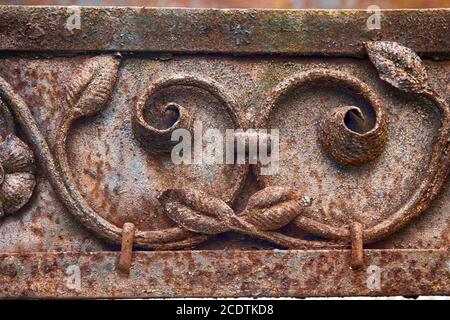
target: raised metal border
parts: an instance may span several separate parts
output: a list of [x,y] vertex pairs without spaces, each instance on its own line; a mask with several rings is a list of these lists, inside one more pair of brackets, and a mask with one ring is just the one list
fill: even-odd
[[[378,30],[367,30],[367,20],[374,13],[363,10],[320,10],[200,9],[157,8],[135,7],[72,7],[50,6],[0,6],[0,51],[45,51],[62,52],[85,51],[159,52],[194,53],[315,55],[338,56],[365,56],[363,43],[367,41],[381,40],[398,42],[424,56],[448,56],[450,51],[450,39],[448,35],[450,23],[450,9],[400,10],[381,10],[381,18],[382,28]],[[74,12],[75,8],[80,8],[81,29],[66,29],[67,21]]]
[[[361,270],[351,270],[349,264],[350,252],[346,250],[311,250],[307,251],[293,250],[264,250],[260,251],[190,251],[134,252],[133,263],[129,277],[117,272],[114,267],[119,254],[114,252],[70,253],[0,254],[0,260],[8,261],[8,269],[4,262],[0,280],[0,290],[2,298],[81,298],[210,297],[226,297],[245,296],[268,297],[342,296],[433,295],[450,295],[449,277],[450,273],[450,261],[446,250],[365,250],[366,265]],[[77,287],[78,276],[80,281]]]

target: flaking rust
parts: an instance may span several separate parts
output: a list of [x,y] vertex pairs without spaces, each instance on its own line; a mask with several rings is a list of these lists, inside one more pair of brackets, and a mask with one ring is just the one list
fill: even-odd
[[[4,34],[0,49],[11,51],[0,58],[0,297],[48,297],[306,296],[450,294],[448,245],[449,193],[446,180],[449,168],[449,132],[448,75],[450,71],[448,39],[434,29],[449,18],[449,10],[387,11],[385,16],[400,26],[414,17],[431,23],[430,45],[426,49],[412,29],[401,34],[381,29],[374,39],[361,31],[365,28],[363,12],[317,11],[238,11],[196,10],[86,8],[83,14],[87,30],[82,27],[71,35],[75,44],[69,56],[59,56],[65,49],[66,39],[56,37],[19,39],[19,33]],[[279,129],[279,172],[264,175],[262,162],[233,164],[176,164],[171,161],[172,134],[180,128],[193,137],[198,124],[219,130]],[[107,36],[101,25],[112,19],[122,19],[128,34],[141,35],[135,24],[137,14],[143,23],[153,17],[161,37],[139,43],[112,39],[99,44],[78,37],[93,28]],[[314,30],[318,24],[334,26],[341,15],[352,37],[342,44],[309,34],[287,37],[282,33],[297,20]],[[65,18],[64,8],[0,7],[0,15],[8,21],[33,19],[35,28],[46,30],[45,18],[50,14],[58,20]],[[169,31],[166,16],[173,15],[181,26],[194,16],[204,28],[170,28],[175,44],[164,37]],[[272,145],[274,135],[247,131],[232,134]],[[232,42],[218,41],[217,28],[227,26],[223,41],[232,32]],[[170,52],[172,59],[154,59],[158,51]],[[23,50],[46,51],[47,57],[33,56]],[[440,62],[419,57],[415,51],[427,56],[444,58]],[[149,29],[145,39],[154,37],[154,29]],[[249,158],[250,140],[243,147]],[[262,35],[271,41],[261,43]],[[205,52],[223,54],[205,56]]]

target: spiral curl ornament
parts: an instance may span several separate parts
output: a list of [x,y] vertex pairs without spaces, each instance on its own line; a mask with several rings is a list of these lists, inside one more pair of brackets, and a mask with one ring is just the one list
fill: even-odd
[[[327,154],[339,163],[346,165],[360,165],[371,161],[380,156],[384,149],[388,138],[388,129],[386,113],[378,96],[369,86],[357,78],[343,72],[322,68],[305,71],[283,81],[269,94],[264,110],[273,110],[278,100],[292,89],[307,85],[315,84],[344,87],[364,101],[373,109],[374,119],[373,126],[360,108],[353,106],[340,106],[331,110],[324,119],[319,120],[318,131],[318,138]],[[348,127],[348,119],[359,122],[357,125],[362,131]],[[263,123],[267,123],[270,112],[266,113]]]
[[189,111],[189,110],[178,104],[173,102],[168,103],[164,108],[165,115],[172,113],[175,114],[176,120],[167,128],[162,129],[156,128],[150,125],[144,116],[144,111],[149,96],[146,94],[137,103],[134,110],[132,122],[132,126],[135,137],[141,142],[142,146],[152,154],[157,155],[161,155],[170,154],[171,150],[178,142],[171,139],[173,132],[178,129],[183,129],[187,130],[192,134],[194,120]]
[[325,119],[320,122],[318,130],[318,135],[323,147],[331,157],[341,164],[346,165],[361,165],[374,160],[380,156],[384,150],[388,136],[387,122],[382,107],[378,103],[378,99],[372,101],[376,115],[375,123],[373,127],[364,132],[359,132],[354,130],[347,125],[347,119],[352,118],[360,123],[357,125],[364,128],[368,121],[360,108],[353,106],[341,106],[331,111]]

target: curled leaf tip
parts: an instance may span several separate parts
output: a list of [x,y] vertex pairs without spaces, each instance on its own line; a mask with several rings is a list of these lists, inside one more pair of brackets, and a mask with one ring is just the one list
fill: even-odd
[[111,94],[118,77],[118,71],[120,64],[120,58],[114,55],[105,55],[94,57],[89,59],[75,71],[73,79],[66,88],[67,94],[66,100],[67,108],[72,112],[85,116],[93,115],[104,107]]
[[395,42],[385,41],[364,42],[369,58],[377,70],[381,79],[389,83],[393,86],[403,91],[408,92],[420,93],[428,88],[426,71],[421,59],[414,51]]
[[244,220],[250,224],[261,230],[276,230],[285,226],[288,224],[301,213],[302,209],[312,204],[313,200],[311,197],[302,195],[296,190],[282,187],[268,187],[254,194],[249,200],[245,213]]

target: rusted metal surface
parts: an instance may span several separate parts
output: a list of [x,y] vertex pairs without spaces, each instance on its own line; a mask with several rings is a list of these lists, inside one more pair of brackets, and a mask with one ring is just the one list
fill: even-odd
[[434,56],[447,56],[450,48],[450,40],[447,34],[450,23],[450,12],[444,9],[417,10],[405,11],[399,10],[383,11],[382,16],[384,28],[373,30],[367,29],[367,20],[374,13],[363,10],[351,10],[337,11],[327,10],[297,11],[293,10],[277,11],[249,9],[235,10],[195,9],[128,7],[113,8],[83,7],[79,13],[84,28],[70,30],[65,27],[73,11],[66,7],[12,7],[5,6],[0,9],[0,50],[72,52],[77,51],[110,51],[208,53],[250,54],[333,55],[361,56],[365,55],[364,42],[377,40],[400,41],[404,45],[423,55]]
[[[19,41],[10,34],[1,50],[14,43],[13,52],[3,53],[0,59],[0,200],[0,248],[4,283],[0,282],[0,297],[69,296],[91,297],[196,296],[266,296],[433,294],[449,294],[448,250],[450,199],[447,177],[449,166],[449,87],[450,61],[421,58],[416,54],[447,56],[449,49],[448,37],[432,30],[428,49],[423,49],[420,34],[407,30],[394,43],[388,34],[378,34],[383,41],[369,41],[358,32],[350,40],[329,45],[328,38],[316,37],[306,50],[303,42],[291,35],[289,42],[269,22],[280,18],[279,25],[291,26],[282,17],[288,16],[313,30],[317,24],[336,29],[335,21],[345,21],[357,30],[363,12],[168,10],[125,8],[86,8],[86,39],[78,43],[76,30],[72,49],[65,48],[61,38]],[[275,128],[280,130],[279,171],[271,175],[262,175],[263,164],[176,165],[170,160],[172,132],[181,127],[192,133],[194,121],[224,133],[226,129]],[[195,39],[195,28],[188,31],[192,41],[165,24],[170,20],[185,26],[187,17],[211,27],[232,21],[252,20],[272,42],[250,42],[246,48],[217,40],[212,30]],[[103,33],[101,21],[125,18],[123,26],[130,37],[138,34],[131,23],[138,13],[142,26],[156,19],[162,35],[155,41],[151,33],[141,42],[93,42],[91,28]],[[37,25],[49,16],[63,20],[65,8],[0,8],[0,14],[13,19],[32,19]],[[384,12],[401,18],[432,19],[431,30],[448,22],[449,10]],[[62,287],[61,277],[69,266],[81,268],[81,279],[93,287],[68,291]],[[280,53],[274,56],[183,55],[178,52],[253,53]],[[373,291],[366,281],[372,270],[382,270],[382,287]],[[286,55],[368,55],[364,60],[347,57],[303,57]],[[270,135],[245,134],[266,144],[272,141]],[[220,276],[233,265],[229,288]],[[123,52],[79,53],[79,43],[93,45],[82,50]],[[202,287],[188,285],[209,277],[210,284]],[[118,270],[131,274],[129,279],[116,280]],[[169,46],[164,32],[179,38]],[[141,277],[155,279],[154,285],[147,284]],[[174,249],[193,249],[197,251],[165,252]],[[22,50],[50,51],[42,55]],[[172,55],[152,55],[162,50]],[[69,57],[59,54],[69,49]]]
[[192,296],[196,297],[273,296],[291,296],[295,297],[310,296],[361,295],[371,296],[382,295],[450,295],[448,283],[449,274],[448,257],[442,250],[367,250],[363,268],[356,270],[348,269],[349,251],[227,251],[209,251],[135,252],[130,277],[126,278],[113,269],[118,253],[102,252],[78,254],[74,253],[49,253],[0,255],[0,292],[6,298],[29,297],[179,297]]

